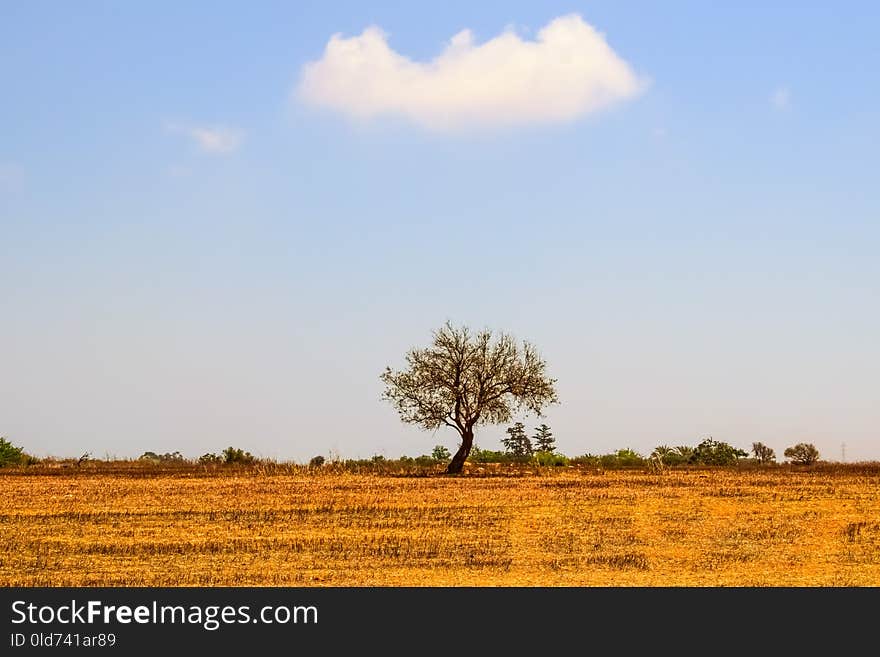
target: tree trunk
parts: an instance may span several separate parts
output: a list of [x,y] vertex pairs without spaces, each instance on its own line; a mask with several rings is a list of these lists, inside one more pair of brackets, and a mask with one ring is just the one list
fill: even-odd
[[457,474],[461,473],[464,464],[471,450],[474,436],[472,430],[466,430],[462,435],[462,441],[460,447],[453,457],[445,472],[448,474]]

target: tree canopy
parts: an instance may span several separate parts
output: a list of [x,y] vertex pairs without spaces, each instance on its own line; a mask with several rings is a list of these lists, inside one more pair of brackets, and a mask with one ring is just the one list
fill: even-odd
[[803,443],[799,443],[784,450],[784,456],[789,459],[794,463],[805,465],[812,465],[819,459],[819,451],[813,444]]
[[456,327],[448,322],[434,333],[430,347],[412,349],[406,355],[406,367],[398,372],[387,367],[381,378],[385,385],[384,398],[392,403],[403,421],[428,430],[435,430],[444,426],[454,428],[461,437],[461,445],[447,467],[447,473],[460,473],[473,444],[474,426],[507,422],[518,412],[530,412],[540,417],[545,407],[558,401],[555,385],[556,381],[546,375],[546,364],[534,346],[524,340],[520,345],[511,335],[484,330],[473,333],[466,327]]

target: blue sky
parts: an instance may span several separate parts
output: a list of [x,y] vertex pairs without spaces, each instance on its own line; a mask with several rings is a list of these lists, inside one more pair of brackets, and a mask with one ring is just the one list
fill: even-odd
[[[0,258],[0,433],[35,454],[136,456],[147,450],[197,455],[233,444],[272,458],[302,460],[331,451],[346,457],[427,453],[437,442],[455,448],[455,434],[405,428],[381,397],[379,374],[446,321],[504,330],[538,345],[558,381],[561,403],[546,416],[565,454],[600,453],[627,446],[646,453],[659,444],[694,444],[708,435],[746,448],[759,439],[778,451],[805,440],[832,458],[880,459],[880,303],[880,196],[877,192],[880,98],[880,11],[874,3],[618,2],[569,3],[264,3],[111,3],[3,2],[0,9]],[[371,25],[382,29],[389,48],[412,61],[430,62],[465,28],[477,46],[507,31],[527,43],[554,19],[573,14],[595,29],[644,86],[608,106],[561,120],[520,120],[517,108],[485,111],[479,124],[449,130],[393,110],[360,120],[345,113],[367,93],[356,91],[333,106],[303,100],[303,66],[321,60],[332,34],[353,40]],[[477,444],[497,449],[504,426],[480,430]],[[336,89],[344,94],[361,82],[342,76]],[[560,85],[561,97],[578,85]]]

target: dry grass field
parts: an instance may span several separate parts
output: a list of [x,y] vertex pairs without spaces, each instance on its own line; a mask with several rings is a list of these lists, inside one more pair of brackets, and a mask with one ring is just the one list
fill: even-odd
[[473,469],[458,477],[317,471],[291,466],[236,468],[36,468],[0,470],[0,586],[193,586],[197,585],[316,586],[499,586],[880,586],[880,467],[851,465],[798,470],[786,467],[738,470],[606,471],[559,468],[516,470]]

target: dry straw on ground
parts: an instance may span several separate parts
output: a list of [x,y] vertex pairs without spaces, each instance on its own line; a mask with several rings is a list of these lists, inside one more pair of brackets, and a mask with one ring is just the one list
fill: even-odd
[[185,586],[208,585],[360,586],[411,585],[549,586],[620,585],[677,586],[879,586],[880,578],[880,468],[853,466],[799,470],[789,468],[604,472],[559,468],[472,472],[464,477],[402,476],[298,468],[52,469],[3,470],[0,474],[0,586]]

